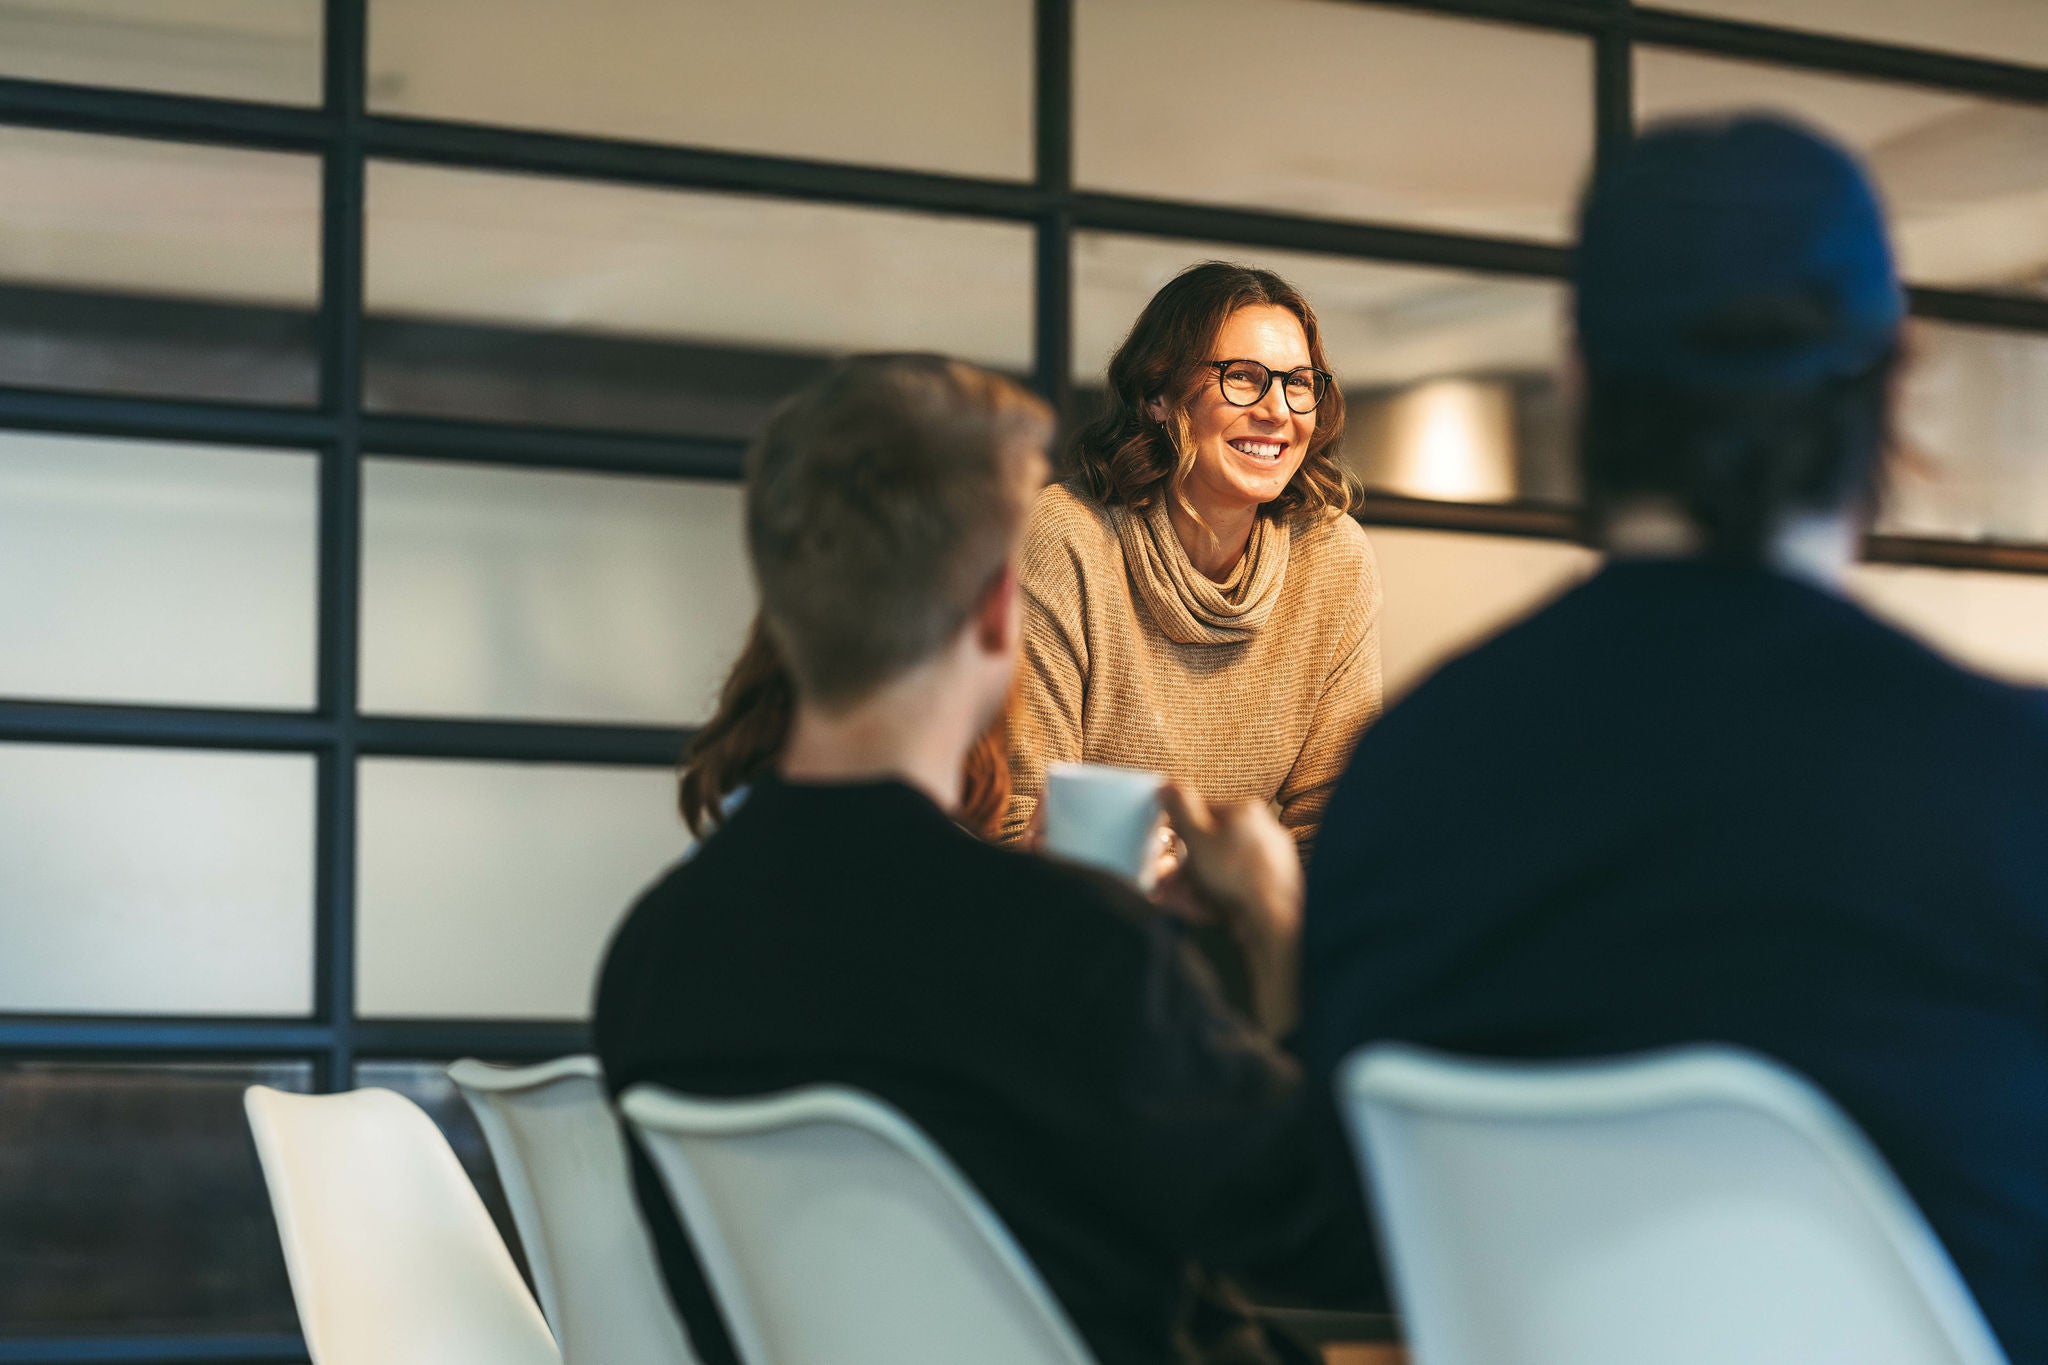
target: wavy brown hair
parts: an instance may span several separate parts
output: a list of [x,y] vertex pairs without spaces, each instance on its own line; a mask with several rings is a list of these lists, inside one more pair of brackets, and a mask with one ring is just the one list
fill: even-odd
[[[1073,473],[1095,502],[1145,508],[1164,491],[1177,491],[1195,458],[1188,414],[1189,402],[1214,376],[1211,351],[1224,324],[1238,309],[1271,304],[1288,309],[1301,323],[1315,367],[1330,370],[1315,313],[1300,292],[1272,271],[1230,262],[1208,261],[1186,268],[1159,290],[1141,313],[1107,367],[1106,411],[1078,431],[1072,446]],[[1316,423],[1304,460],[1284,491],[1260,512],[1283,518],[1309,513],[1348,512],[1360,502],[1359,484],[1334,454],[1345,425],[1345,402],[1334,381],[1315,412]],[[1165,405],[1165,421],[1155,420],[1146,410],[1154,401]]]
[[[794,716],[795,686],[758,615],[722,689],[715,713],[696,734],[687,751],[679,778],[678,803],[682,817],[694,837],[702,839],[718,824],[729,796],[769,773],[786,742]],[[1006,713],[977,742],[964,762],[961,808],[954,814],[961,823],[982,837],[993,839],[1010,794]]]

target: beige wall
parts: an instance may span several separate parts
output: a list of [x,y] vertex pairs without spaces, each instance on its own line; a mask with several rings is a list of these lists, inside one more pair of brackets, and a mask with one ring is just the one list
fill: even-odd
[[1965,571],[1867,564],[1856,571],[1854,592],[1870,609],[1902,626],[1960,661],[1993,674],[2036,685],[2048,686],[2048,576]]
[[[1386,597],[1382,618],[1382,640],[1389,697],[1399,697],[1449,658],[1488,637],[1589,574],[1597,566],[1597,555],[1581,546],[1537,539],[1392,528],[1368,528],[1379,559]],[[1855,570],[1851,591],[1872,609],[1964,663],[2015,680],[2048,687],[2048,576],[1865,565]]]
[[1383,663],[1389,698],[1405,693],[1446,660],[1470,648],[1590,574],[1598,562],[1594,553],[1580,546],[1530,538],[1367,527],[1377,555],[1385,594],[1381,620]]

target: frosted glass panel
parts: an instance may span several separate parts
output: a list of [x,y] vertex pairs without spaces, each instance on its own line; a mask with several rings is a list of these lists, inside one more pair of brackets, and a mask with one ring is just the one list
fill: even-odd
[[275,1225],[243,1110],[242,1091],[253,1083],[303,1093],[311,1088],[310,1064],[283,1060],[237,1063],[111,1064],[29,1061],[0,1062],[0,1339],[163,1334],[292,1334],[298,1327]]
[[1031,170],[1033,7],[1029,0],[747,0],[743,6],[700,0],[371,0],[370,102],[376,112],[441,118],[977,175],[1022,178]]
[[322,88],[321,6],[317,0],[12,0],[0,5],[0,76],[296,104],[317,104]]
[[15,127],[0,130],[0,384],[301,405],[316,397],[314,313],[319,287],[320,162],[312,156]]
[[0,744],[0,1011],[303,1016],[312,1008],[314,764],[310,757],[166,750]]
[[358,1008],[365,1016],[587,1018],[597,971],[610,932],[636,895],[682,854],[688,841],[675,808],[675,778],[669,770],[378,759],[361,764],[358,881]]
[[366,468],[362,704],[366,710],[394,713],[684,723],[706,716],[753,613],[754,598],[742,544],[741,491],[737,485],[554,473],[375,459]]
[[1715,17],[1837,34],[1847,37],[2048,66],[2048,7],[2035,0],[1669,0],[1669,7]]
[[1082,232],[1075,241],[1075,381],[1083,391],[1101,389],[1109,357],[1155,290],[1185,266],[1209,259],[1237,260],[1275,270],[1301,290],[1315,310],[1349,409],[1344,457],[1372,489],[1406,496],[1451,501],[1573,501],[1578,486],[1557,378],[1563,347],[1564,287],[1557,282],[1149,238]]
[[776,399],[804,383],[832,355],[865,350],[934,350],[1020,374],[1031,368],[1032,237],[1021,224],[733,194],[689,192],[378,162],[368,169],[366,404],[374,409],[546,424],[682,431],[694,435],[751,435]]
[[1572,207],[1593,146],[1592,45],[1576,36],[1327,0],[1085,0],[1076,10],[1075,167],[1078,183],[1094,188],[1262,211],[1302,213],[1556,240],[1570,236]]
[[0,638],[16,643],[0,653],[0,695],[71,700],[310,709],[315,701],[317,462],[311,455],[0,432]]
[[1917,283],[2038,295],[2048,291],[2048,107],[2000,102],[1964,94],[1643,47],[1634,57],[1637,112],[1644,119],[1745,108],[1770,108],[1793,114],[1833,134],[1865,156],[1888,203],[1904,276]]
[[[1905,450],[1893,462],[1882,530],[1896,534],[2048,544],[2048,335],[2011,332],[1915,319],[1911,327],[1900,423]],[[2048,640],[2047,615],[2036,635]]]

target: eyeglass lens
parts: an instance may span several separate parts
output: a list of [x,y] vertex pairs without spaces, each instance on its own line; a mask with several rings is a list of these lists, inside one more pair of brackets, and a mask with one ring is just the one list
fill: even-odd
[[1221,389],[1226,400],[1236,406],[1250,406],[1262,399],[1275,378],[1281,379],[1285,402],[1294,413],[1303,414],[1313,411],[1320,401],[1326,386],[1324,376],[1316,370],[1303,367],[1278,376],[1257,361],[1240,360],[1230,362],[1220,370]]

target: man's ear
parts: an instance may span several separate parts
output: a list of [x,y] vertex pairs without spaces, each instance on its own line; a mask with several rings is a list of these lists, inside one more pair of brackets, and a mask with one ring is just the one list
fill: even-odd
[[1008,653],[1014,648],[1021,630],[1021,594],[1015,562],[1007,562],[984,590],[974,609],[970,621],[976,645],[987,653]]

